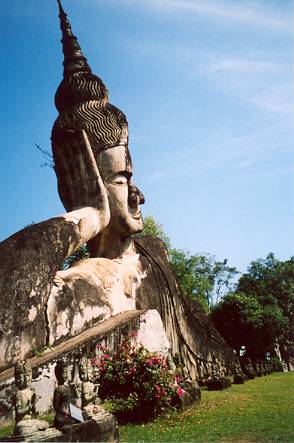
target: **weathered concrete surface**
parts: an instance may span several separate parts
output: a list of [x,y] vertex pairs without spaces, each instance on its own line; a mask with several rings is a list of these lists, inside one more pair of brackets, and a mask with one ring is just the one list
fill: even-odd
[[122,312],[135,309],[136,288],[141,284],[141,277],[138,265],[139,259],[138,254],[124,256],[120,259],[112,260],[105,258],[92,258],[82,261],[65,271],[57,272],[52,290],[47,303],[46,315],[48,323],[49,343],[53,345],[75,335],[99,322]]
[[[141,344],[152,352],[156,351],[166,355],[170,346],[160,317],[157,311],[152,310],[148,311],[129,311],[111,318],[103,322],[98,325],[83,332],[77,336],[66,341],[47,351],[42,355],[31,358],[28,362],[33,367],[33,375],[32,386],[37,395],[36,411],[41,412],[47,412],[52,406],[53,395],[56,382],[54,371],[56,363],[60,358],[65,359],[71,365],[76,355],[82,355],[87,357],[95,355],[97,345],[102,345],[111,350],[116,350],[122,341],[132,335],[132,344],[139,347]],[[0,405],[0,416],[2,415],[3,421],[11,419],[13,411],[12,408],[12,399],[14,391],[14,386],[13,367],[0,373],[0,391],[5,396],[6,404]]]
[[217,360],[221,370],[225,373],[235,360],[235,354],[220,335],[206,316],[200,312],[197,304],[183,297],[177,285],[173,272],[169,263],[166,248],[160,239],[152,237],[135,238],[136,248],[140,255],[140,262],[142,270],[146,275],[137,291],[136,304],[138,309],[157,309],[161,316],[173,354],[178,353],[192,378],[197,379],[200,375],[200,365],[204,364],[206,373],[211,373],[212,369],[213,357]]
[[[77,336],[69,339],[67,341],[60,344],[51,349],[46,350],[42,355],[32,357],[28,360],[32,367],[35,368],[48,363],[73,352],[79,347],[85,347],[93,341],[105,336],[115,329],[119,328],[125,324],[132,324],[132,321],[144,314],[145,310],[138,310],[134,311],[129,311],[113,317],[101,323],[94,327],[88,329]],[[10,368],[0,372],[0,383],[13,377],[14,372],[14,368]]]
[[13,364],[18,359],[24,359],[32,356],[34,350],[43,349],[49,342],[48,320],[46,311],[49,295],[52,289],[56,272],[60,269],[64,259],[95,234],[98,225],[97,220],[97,211],[93,208],[83,208],[26,228],[22,230],[0,243],[0,370]]

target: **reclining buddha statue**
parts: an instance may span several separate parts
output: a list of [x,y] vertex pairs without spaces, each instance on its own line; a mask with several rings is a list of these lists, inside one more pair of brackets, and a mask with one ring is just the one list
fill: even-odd
[[[17,359],[29,357],[33,349],[56,344],[114,315],[129,310],[157,309],[161,317],[173,354],[179,354],[191,377],[197,376],[199,362],[208,361],[211,354],[216,355],[225,366],[227,359],[231,359],[231,351],[209,322],[180,293],[169,265],[167,253],[163,243],[157,238],[132,237],[144,229],[140,207],[144,202],[144,196],[133,182],[133,169],[128,143],[128,123],[125,115],[109,102],[108,91],[100,78],[93,74],[76,38],[61,4],[58,0],[62,36],[64,74],[55,96],[55,100],[58,116],[53,126],[51,138],[55,172],[57,176],[59,195],[67,213],[28,227],[8,238],[0,244],[0,344],[1,368],[10,367]],[[91,258],[77,262],[67,270],[60,270],[65,259],[86,242]]]

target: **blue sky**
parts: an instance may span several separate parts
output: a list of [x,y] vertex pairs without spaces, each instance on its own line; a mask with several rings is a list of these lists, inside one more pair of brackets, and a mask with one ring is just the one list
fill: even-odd
[[[271,250],[283,261],[294,254],[294,225],[293,34],[293,2],[289,0],[278,1],[262,0],[62,0],[75,33],[94,72],[102,78],[109,89],[111,102],[124,111],[129,120],[130,146],[135,168],[135,181],[145,194],[144,215],[152,214],[163,226],[175,247],[196,252],[208,252],[220,259],[229,258],[229,263],[244,271],[251,260],[264,256]],[[0,225],[0,241],[33,221],[37,222],[62,213],[63,209],[58,197],[54,172],[49,168],[39,167],[44,160],[34,146],[34,142],[50,150],[50,131],[57,113],[54,106],[54,94],[62,76],[62,57],[56,1],[52,0],[11,0],[0,4],[2,66],[1,73],[1,159],[0,187],[2,206]]]

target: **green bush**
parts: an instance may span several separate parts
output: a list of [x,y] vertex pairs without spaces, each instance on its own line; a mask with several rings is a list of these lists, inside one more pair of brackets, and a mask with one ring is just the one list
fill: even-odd
[[283,372],[283,365],[279,358],[277,357],[271,357],[270,360],[270,364],[274,372]]
[[110,403],[112,412],[116,414],[120,421],[142,421],[147,420],[159,414],[169,408],[174,401],[174,399],[183,395],[183,390],[177,383],[175,379],[175,374],[169,369],[167,361],[165,357],[157,353],[150,352],[141,345],[138,349],[131,345],[131,340],[127,339],[122,343],[117,351],[113,353],[106,349],[100,346],[97,351],[97,356],[92,359],[92,364],[98,367],[99,379],[97,380],[100,385],[99,392],[99,396]]

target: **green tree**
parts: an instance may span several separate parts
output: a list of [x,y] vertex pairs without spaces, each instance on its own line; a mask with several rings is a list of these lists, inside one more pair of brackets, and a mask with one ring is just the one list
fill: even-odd
[[166,233],[165,233],[162,225],[156,222],[153,216],[151,215],[147,215],[149,216],[144,217],[144,224],[143,231],[137,236],[146,236],[159,237],[165,244],[168,250],[170,250],[171,246],[170,240]]
[[75,253],[68,257],[67,257],[62,266],[62,270],[65,270],[69,268],[76,262],[81,260],[86,259],[90,257],[90,255],[87,248],[87,244],[83,244]]
[[252,262],[248,268],[246,273],[242,275],[239,281],[237,290],[245,293],[257,299],[263,306],[271,306],[273,310],[278,308],[283,316],[284,320],[281,324],[281,328],[276,331],[277,338],[284,349],[291,349],[294,356],[293,344],[294,340],[294,257],[291,257],[289,260],[281,261],[276,258],[273,253],[269,253],[265,259],[259,259]]
[[149,235],[161,238],[166,245],[169,253],[170,262],[175,274],[179,286],[183,294],[187,297],[197,300],[205,311],[209,310],[210,306],[214,304],[215,300],[219,300],[225,292],[231,288],[232,282],[237,273],[237,268],[229,267],[226,259],[223,261],[218,261],[212,256],[208,254],[192,254],[189,252],[172,248],[170,240],[164,231],[162,225],[158,224],[152,216],[149,216],[144,219],[144,229],[140,236]]
[[208,254],[194,255],[184,251],[174,249],[170,251],[170,260],[181,289],[186,296],[192,298],[197,298],[201,303],[205,310],[209,310],[214,304],[218,300],[227,292],[232,288],[234,278],[238,273],[237,268],[227,266],[227,260],[222,261],[218,261],[212,256]]
[[239,354],[241,347],[245,346],[247,353],[253,357],[264,357],[265,353],[272,351],[275,341],[280,335],[282,330],[287,326],[288,320],[283,314],[282,310],[274,303],[264,305],[256,298],[240,292],[237,292],[225,295],[222,301],[214,307],[211,313],[211,317],[216,327],[220,333],[225,339],[235,350]]
[[208,311],[209,305],[210,295],[213,289],[214,283],[211,271],[211,267],[209,262],[205,256],[196,255],[192,255],[188,252],[181,250],[173,249],[169,251],[170,261],[179,286],[183,294],[187,297],[197,300],[205,311]]
[[[213,309],[211,316],[217,328],[227,341],[238,351],[241,346],[245,346],[247,351],[254,356],[260,356],[267,352],[272,352],[277,340],[282,346],[281,350],[283,355],[283,350],[293,354],[294,326],[294,257],[284,262],[277,259],[271,252],[266,258],[253,261],[249,266],[246,273],[240,277],[235,293],[228,295]],[[287,358],[284,352],[284,357]]]
[[248,347],[254,340],[257,335],[257,331],[262,325],[262,307],[256,299],[246,295],[247,294],[235,292],[227,294],[212,310],[211,317],[217,329],[231,347],[239,354],[240,350],[242,346]]

